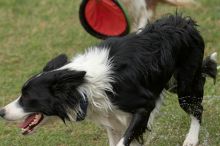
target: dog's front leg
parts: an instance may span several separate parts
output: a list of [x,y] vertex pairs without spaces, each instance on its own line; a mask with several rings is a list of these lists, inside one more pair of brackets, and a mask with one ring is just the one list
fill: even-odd
[[108,134],[109,146],[116,146],[116,145],[120,139],[122,135],[122,132],[118,131],[115,130],[109,127],[106,127],[107,133]]
[[117,146],[131,146],[131,143],[136,141],[138,139],[140,143],[141,144],[136,143],[137,145],[135,146],[140,146],[143,142],[143,137],[142,137],[144,132],[147,127],[147,125],[150,114],[151,111],[147,111],[146,109],[142,108],[137,110],[136,111],[133,115],[132,119],[129,126],[128,127],[125,133],[123,138],[118,142]]

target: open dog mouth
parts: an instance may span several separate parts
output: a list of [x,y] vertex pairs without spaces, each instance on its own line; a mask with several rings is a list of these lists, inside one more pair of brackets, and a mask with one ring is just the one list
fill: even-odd
[[44,118],[44,115],[40,113],[35,113],[31,114],[25,119],[23,123],[21,123],[19,127],[22,129],[22,134],[25,135],[30,134],[36,127],[37,126],[41,123]]

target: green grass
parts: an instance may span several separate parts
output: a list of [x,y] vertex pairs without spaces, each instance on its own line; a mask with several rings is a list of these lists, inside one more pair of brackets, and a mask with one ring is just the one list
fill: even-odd
[[[78,19],[78,9],[80,0],[73,0],[69,1],[63,0],[0,0],[0,93],[0,106],[4,105],[16,98],[23,83],[32,75],[40,71],[46,62],[55,56],[61,53],[66,53],[69,57],[74,55],[77,52],[83,51],[85,48],[100,42],[86,33],[82,28]],[[36,133],[28,137],[21,136],[20,131],[16,126],[17,124],[0,120],[0,145],[3,146],[68,146],[107,146],[108,142],[104,129],[100,128],[92,123],[85,121],[81,123],[69,123],[65,125],[58,119],[53,119],[46,125],[38,129]],[[165,104],[162,108],[160,113],[154,124],[152,132],[146,134],[146,142],[151,146],[174,146],[181,145],[187,132],[189,125],[189,117],[179,108],[176,95],[169,95],[166,99]],[[206,45],[206,55],[216,51],[220,54],[220,0],[200,0],[201,6],[189,8],[178,8],[179,11],[196,19],[200,26],[199,28],[205,39]],[[202,146],[220,146],[220,90],[218,90],[220,86],[219,78],[215,85],[213,87],[212,80],[208,80],[205,90],[203,122],[200,137],[200,142]],[[159,18],[162,14],[169,13],[175,13],[176,8],[168,6],[160,5],[157,12],[156,18]]]

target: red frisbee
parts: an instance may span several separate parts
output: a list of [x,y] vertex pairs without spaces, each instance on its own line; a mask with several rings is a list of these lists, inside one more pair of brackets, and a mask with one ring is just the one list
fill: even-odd
[[98,38],[104,39],[108,37],[121,36],[125,35],[130,32],[129,31],[129,25],[127,17],[125,12],[122,8],[118,1],[114,0],[83,0],[80,7],[80,13],[79,11],[80,16],[80,20],[82,25],[88,33]]

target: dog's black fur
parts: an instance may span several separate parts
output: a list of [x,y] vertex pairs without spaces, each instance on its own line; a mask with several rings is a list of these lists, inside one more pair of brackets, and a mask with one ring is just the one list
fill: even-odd
[[[121,110],[132,113],[134,116],[125,136],[127,146],[133,138],[139,138],[146,129],[149,116],[154,107],[156,102],[165,86],[173,74],[177,73],[177,81],[178,87],[177,91],[179,99],[180,105],[188,114],[192,114],[201,121],[202,113],[202,105],[201,105],[203,94],[204,78],[202,75],[202,63],[204,52],[204,42],[200,34],[196,28],[196,24],[192,19],[179,16],[169,16],[161,19],[152,24],[149,24],[140,34],[132,34],[125,37],[108,39],[102,43],[99,47],[104,47],[111,48],[110,53],[110,57],[113,57],[114,71],[117,81],[114,85],[114,91],[118,94],[111,96],[112,103],[118,106]],[[193,98],[193,104],[191,101]]]
[[[124,135],[124,144],[127,146],[136,138],[141,143],[143,143],[142,135],[145,132],[150,114],[155,107],[156,102],[169,81],[174,74],[177,84],[177,92],[181,108],[186,112],[201,121],[203,108],[202,109],[203,87],[206,80],[202,73],[210,74],[214,78],[216,74],[215,70],[217,66],[210,68],[215,62],[210,63],[207,59],[203,65],[204,45],[204,41],[196,27],[196,23],[189,17],[185,18],[180,15],[170,15],[160,19],[153,23],[148,25],[143,31],[137,34],[131,34],[124,37],[108,39],[96,47],[101,48],[108,48],[110,52],[109,57],[112,62],[112,77],[115,81],[110,84],[112,84],[114,93],[106,91],[112,103],[121,110],[133,114],[132,119],[130,124]],[[75,89],[86,82],[85,78],[86,72],[82,70],[81,71],[73,70],[54,70],[68,63],[67,59],[65,55],[61,55],[49,62],[43,70],[42,74],[38,77],[33,78],[22,88],[22,95],[19,102],[26,112],[41,112],[48,116],[55,115],[64,120],[69,120],[67,113],[66,105],[74,109],[80,102],[83,96]]]
[[[110,58],[113,58],[114,69],[114,73],[112,76],[118,81],[113,84],[115,95],[109,93],[112,103],[118,106],[121,110],[132,113],[134,116],[130,125],[125,134],[126,144],[127,146],[134,138],[139,139],[147,127],[147,124],[150,113],[155,108],[155,103],[162,91],[174,72],[177,72],[178,92],[179,99],[186,98],[190,99],[195,98],[195,103],[190,106],[180,102],[181,107],[190,114],[189,109],[193,107],[199,107],[193,111],[199,111],[195,116],[201,121],[202,112],[201,99],[203,96],[203,91],[204,79],[202,75],[201,69],[204,50],[204,41],[195,27],[196,25],[194,21],[189,18],[183,18],[180,16],[170,16],[161,19],[152,24],[148,25],[146,29],[142,32],[138,34],[131,34],[125,37],[108,39],[98,46],[101,48],[110,48]],[[67,103],[73,106],[77,105],[79,96],[76,96],[77,93],[72,90],[78,86],[70,84],[75,84],[80,85],[84,74],[78,73],[74,71],[66,72],[66,70],[62,70],[45,74],[28,84],[29,86],[25,86],[22,91],[22,97],[20,101],[21,105],[29,112],[36,111],[44,113],[47,115],[57,115],[63,119],[67,117],[65,109],[62,105]],[[58,68],[66,63],[65,58],[63,63],[53,67],[53,64],[48,64],[44,71],[49,71],[52,69]],[[45,82],[50,88],[50,90],[44,91]],[[24,99],[27,96],[31,97],[27,100],[33,102],[33,104]],[[37,88],[37,92],[32,92],[31,88]],[[44,94],[42,95],[36,95],[36,101],[33,93]],[[38,97],[46,98],[41,102]],[[54,103],[48,105],[47,100]],[[67,86],[66,89],[62,86]],[[40,106],[42,110],[38,109]],[[44,83],[38,80],[44,81]],[[45,94],[50,94],[46,96]]]

